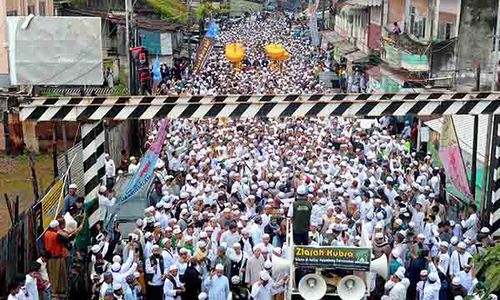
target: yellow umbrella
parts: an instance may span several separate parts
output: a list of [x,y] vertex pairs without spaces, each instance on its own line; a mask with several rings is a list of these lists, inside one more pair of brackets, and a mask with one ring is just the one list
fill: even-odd
[[284,58],[287,52],[283,46],[278,44],[270,44],[265,47],[266,56],[267,55],[271,60],[280,61],[285,60],[289,57]]
[[243,46],[241,44],[237,43],[230,43],[232,44],[227,44],[225,48],[225,55],[227,60],[235,64],[239,64],[243,59],[245,56],[245,50]]

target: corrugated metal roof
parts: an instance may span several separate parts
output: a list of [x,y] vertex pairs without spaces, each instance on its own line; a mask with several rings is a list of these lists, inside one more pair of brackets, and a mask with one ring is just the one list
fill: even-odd
[[[453,119],[457,134],[457,135],[461,149],[469,154],[472,154],[472,150],[474,131],[473,133],[474,118],[473,116],[463,115],[454,115]],[[487,130],[488,116],[484,115],[479,115],[478,132],[478,160],[484,163],[484,158],[486,150]],[[443,122],[442,117],[437,119],[431,120],[424,123],[427,126],[433,130],[440,133]]]

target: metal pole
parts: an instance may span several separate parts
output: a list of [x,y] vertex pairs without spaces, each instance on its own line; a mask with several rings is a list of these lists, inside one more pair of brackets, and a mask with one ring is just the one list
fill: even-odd
[[129,73],[128,74],[128,83],[127,81],[128,89],[131,90],[132,89],[133,81],[132,70],[131,66],[130,49],[130,34],[129,21],[130,23],[129,16],[129,1],[131,0],[125,0],[125,6],[126,36],[125,43],[126,48],[127,68]]
[[493,60],[492,64],[492,68],[494,76],[494,79],[491,86],[491,90],[494,91],[496,90],[496,86],[498,79],[498,73],[497,71],[499,56],[500,32],[500,0],[498,1],[497,20],[495,38],[495,46]]
[[473,138],[472,155],[471,176],[470,187],[473,201],[471,202],[474,203],[476,202],[476,186],[477,168],[478,136],[478,122],[479,116],[475,114],[474,118],[473,131]]
[[188,45],[188,69],[191,69],[191,60],[192,52],[191,39],[192,21],[192,1],[190,0],[188,2]]
[[494,174],[495,170],[497,166],[495,162],[495,155],[498,142],[497,139],[498,125],[499,117],[490,115],[488,117],[488,124],[487,128],[488,130],[486,140],[487,141],[485,158],[484,160],[485,170],[483,173],[482,191],[481,202],[481,224],[486,226],[489,222],[489,210],[493,189],[493,182],[495,181]]

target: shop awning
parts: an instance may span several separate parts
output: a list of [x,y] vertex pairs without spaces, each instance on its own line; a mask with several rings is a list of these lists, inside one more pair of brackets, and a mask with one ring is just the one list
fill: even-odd
[[365,53],[361,51],[356,51],[345,55],[345,56],[347,60],[352,62],[355,63],[365,63],[369,62],[369,56]]

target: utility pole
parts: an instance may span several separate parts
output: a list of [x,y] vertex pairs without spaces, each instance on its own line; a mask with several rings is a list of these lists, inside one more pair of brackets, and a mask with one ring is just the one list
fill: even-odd
[[[483,183],[481,202],[482,225],[488,224],[492,198],[493,182],[497,179],[493,177],[496,166],[495,161],[495,154],[497,142],[497,136],[499,117],[495,116],[494,121],[492,115],[488,115],[488,119],[486,143],[486,153],[484,162],[485,168],[483,176]],[[497,90],[498,73],[497,70],[499,56],[500,34],[500,0],[498,0],[497,19],[496,29],[494,39],[494,51],[492,64],[493,77],[493,81],[491,85],[491,91]]]
[[186,3],[188,3],[188,69],[191,69],[191,58],[192,54],[191,43],[191,38],[192,20],[192,1],[190,0]]
[[129,0],[124,0],[125,2],[125,11],[126,31],[126,35],[125,42],[126,46],[127,68],[129,73],[128,76],[128,87],[129,91],[132,91],[133,87],[133,73],[131,60],[130,53],[130,24],[129,9],[131,5],[129,5]]
[[[479,115],[473,116],[474,120],[473,127],[473,135],[472,156],[471,173],[470,188],[472,199],[471,203],[476,203],[476,184],[477,170],[478,136],[478,129]],[[476,86],[475,90],[480,92],[480,76],[481,70],[480,63],[477,63],[476,70]]]
[[499,56],[500,34],[500,0],[498,0],[497,20],[495,36],[494,51],[492,66],[493,73],[494,75],[493,77],[494,79],[492,83],[491,90],[495,92],[498,79],[498,69],[497,71],[498,65]]

